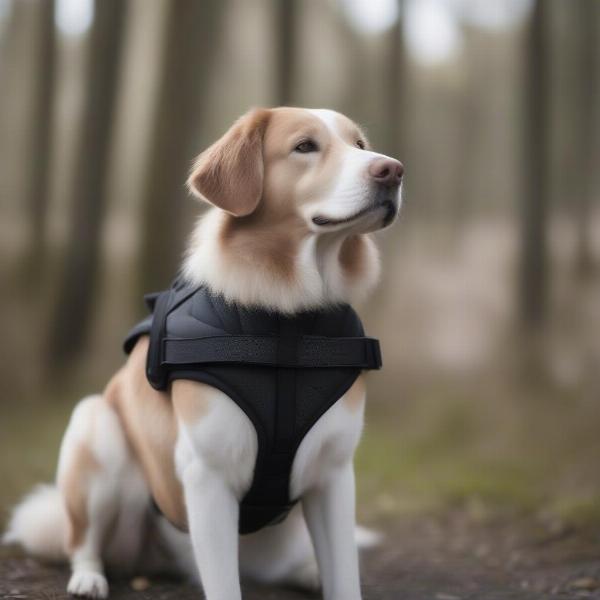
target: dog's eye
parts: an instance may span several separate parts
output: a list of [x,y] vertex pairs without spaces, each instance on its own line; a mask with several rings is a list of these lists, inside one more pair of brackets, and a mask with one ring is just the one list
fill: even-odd
[[365,145],[364,141],[363,141],[359,139],[358,141],[357,139],[356,146],[359,148],[364,150],[365,149]]
[[314,141],[310,140],[304,140],[297,145],[294,149],[295,152],[302,153],[306,153],[315,152],[319,150],[318,145]]

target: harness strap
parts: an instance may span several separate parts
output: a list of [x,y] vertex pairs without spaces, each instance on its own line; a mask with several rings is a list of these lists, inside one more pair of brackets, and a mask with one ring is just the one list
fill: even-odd
[[191,339],[169,338],[164,339],[161,366],[205,363],[222,364],[227,363],[296,368],[341,368],[350,367],[373,370],[382,368],[382,361],[379,343],[377,339],[366,337],[344,337],[340,338],[317,336],[299,336],[293,340],[296,345],[295,352],[282,351],[282,344],[289,346],[291,339],[265,335],[229,335],[225,336],[209,336]]
[[298,323],[281,316],[278,320],[278,338],[276,362],[276,392],[277,398],[274,423],[273,437],[268,447],[260,448],[252,485],[242,500],[240,507],[240,533],[247,533],[269,524],[274,524],[284,519],[296,502],[290,500],[290,479],[295,452],[294,448],[297,390],[295,368],[288,366],[296,364],[299,345]]
[[145,299],[153,314],[150,335],[150,341],[146,364],[146,375],[151,385],[156,389],[166,389],[168,373],[163,364],[163,347],[161,343],[166,333],[166,321],[168,313],[195,293],[198,288],[187,288],[176,281],[171,289],[162,292],[146,295]]

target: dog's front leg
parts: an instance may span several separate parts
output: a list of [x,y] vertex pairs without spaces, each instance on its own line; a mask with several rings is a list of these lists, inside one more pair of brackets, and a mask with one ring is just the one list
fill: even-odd
[[238,551],[238,529],[239,507],[238,500],[222,477],[195,459],[183,472],[183,482],[190,534],[196,561],[207,600],[241,600],[241,592],[239,578]]
[[354,472],[352,463],[348,463],[340,468],[335,470],[331,478],[321,486],[307,493],[303,500],[303,508],[318,560],[325,600],[361,600],[357,545],[354,538],[355,524],[355,489]]

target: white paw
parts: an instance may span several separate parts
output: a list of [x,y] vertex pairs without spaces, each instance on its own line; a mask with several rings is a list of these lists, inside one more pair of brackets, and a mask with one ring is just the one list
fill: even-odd
[[72,575],[68,584],[67,589],[68,593],[76,596],[80,596],[97,599],[107,599],[109,590],[107,581],[103,574],[91,571],[75,571]]
[[306,591],[316,592],[320,590],[321,586],[319,571],[316,561],[312,560],[309,560],[304,563],[290,572],[286,580],[287,583]]

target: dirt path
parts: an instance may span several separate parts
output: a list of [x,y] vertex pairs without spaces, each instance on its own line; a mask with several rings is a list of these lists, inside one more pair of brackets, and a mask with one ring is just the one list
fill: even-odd
[[[380,548],[363,555],[364,600],[537,600],[590,598],[600,600],[600,532],[569,527],[557,522],[543,522],[538,519],[496,519],[492,522],[477,522],[463,514],[455,514],[442,518],[424,518],[403,521],[389,528],[386,539]],[[66,600],[65,588],[68,575],[66,569],[44,566],[31,559],[16,555],[14,551],[4,550],[0,561],[0,598],[16,600],[35,599]],[[203,597],[197,589],[175,582],[150,580],[146,590],[133,591],[131,581],[111,582],[111,598],[117,600],[184,600]],[[312,597],[297,592],[271,588],[259,588],[246,585],[244,600],[301,600]]]

